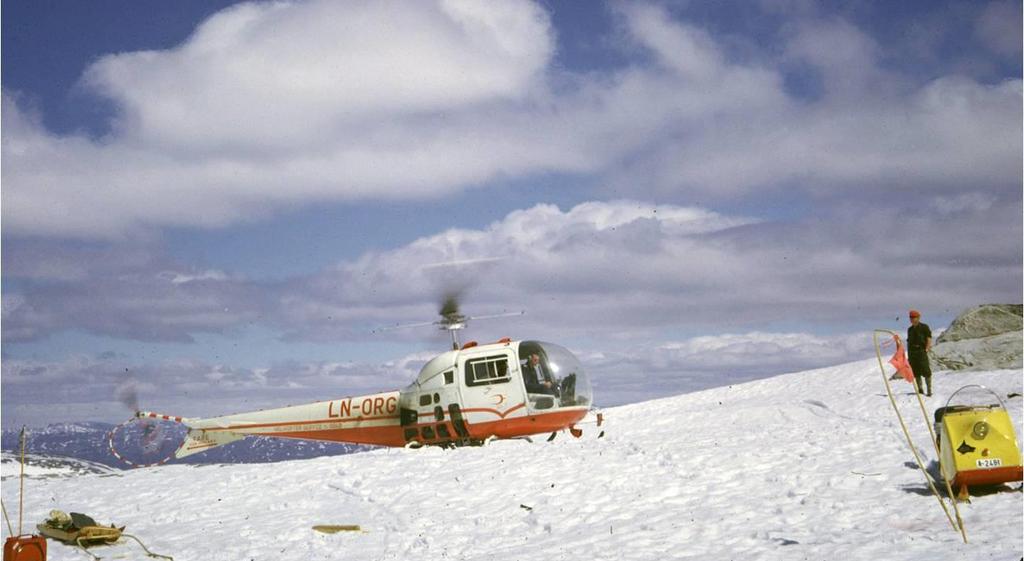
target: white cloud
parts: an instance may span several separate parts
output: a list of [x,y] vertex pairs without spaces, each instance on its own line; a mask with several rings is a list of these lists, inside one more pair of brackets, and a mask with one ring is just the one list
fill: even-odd
[[[463,290],[467,314],[485,314],[526,310],[525,316],[475,328],[549,339],[664,340],[665,332],[712,333],[780,324],[810,325],[891,320],[910,304],[950,315],[979,302],[1007,302],[1019,297],[1021,237],[1018,204],[995,204],[984,196],[937,200],[912,212],[861,205],[795,222],[783,223],[720,214],[699,208],[628,201],[588,202],[564,211],[550,204],[514,211],[483,229],[450,229],[389,251],[372,251],[314,274],[271,282],[256,282],[222,271],[183,266],[157,253],[144,258],[115,248],[71,251],[45,244],[12,247],[4,257],[5,277],[19,281],[3,294],[4,342],[30,340],[70,328],[137,340],[190,341],[196,333],[237,333],[252,325],[283,333],[286,340],[328,341],[382,340],[376,328],[435,319],[443,293]],[[423,339],[425,331],[388,332],[387,339]],[[64,262],[63,269],[47,266],[53,260]]]
[[318,200],[432,196],[474,183],[504,171],[521,172],[545,158],[540,148],[523,164],[514,164],[519,145],[502,137],[498,128],[483,127],[481,139],[472,125],[499,108],[518,105],[531,96],[553,52],[553,36],[546,14],[532,3],[516,1],[485,9],[466,1],[397,4],[316,2],[236,5],[210,18],[182,45],[174,49],[105,56],[86,71],[86,83],[114,101],[121,111],[111,135],[101,140],[51,134],[4,93],[4,232],[82,237],[119,237],[140,227],[174,225],[210,227],[255,219],[276,208]]
[[[541,205],[513,212],[482,230],[451,229],[388,252],[371,253],[305,280],[294,282],[284,291],[280,301],[281,315],[298,336],[330,339],[363,322],[383,324],[434,319],[434,305],[448,289],[472,286],[468,296],[487,309],[473,309],[473,313],[524,309],[548,325],[580,325],[581,317],[567,305],[614,293],[652,296],[677,283],[671,279],[686,269],[688,261],[714,251],[698,242],[699,236],[756,222],[747,218],[725,216],[702,209],[624,201],[584,203],[564,212],[552,205]],[[721,267],[714,275],[729,275],[728,267]],[[455,262],[454,266],[439,269],[435,264]],[[559,309],[553,316],[544,310]],[[614,306],[629,305],[624,300]]]
[[929,206],[942,215],[949,215],[967,211],[982,212],[989,210],[997,203],[994,197],[985,193],[962,193],[964,194],[946,197],[937,197],[931,201]]
[[[118,126],[128,141],[162,146],[175,151],[213,152],[247,150],[259,153],[299,153],[315,150],[322,141],[345,142],[337,134],[363,129],[372,134],[378,120],[464,109],[468,105],[523,98],[554,51],[548,15],[531,3],[518,1],[485,8],[471,2],[447,0],[435,2],[391,3],[341,3],[325,1],[298,3],[248,3],[228,8],[206,20],[184,44],[170,51],[116,54],[102,58],[87,70],[86,81],[118,102],[124,111]],[[357,144],[373,145],[373,138],[364,138]]]
[[93,247],[69,247],[56,242],[6,244],[3,262],[5,279],[19,279],[3,295],[3,339],[5,343],[37,339],[53,333],[71,329],[138,340],[189,342],[195,334],[212,332],[225,333],[253,323],[263,317],[266,287],[217,270],[201,270],[176,263],[150,247],[100,244]]
[[722,72],[728,66],[724,56],[708,34],[692,26],[679,24],[669,21],[667,14],[659,8],[650,5],[638,4],[623,7],[623,12],[627,17],[627,22],[633,37],[654,52],[661,63],[670,68],[683,80],[694,83],[712,83],[720,81]]
[[[523,0],[482,9],[474,3],[450,2],[395,4],[318,2],[239,5],[212,16],[183,44],[170,50],[115,54],[102,58],[86,71],[85,82],[115,102],[120,111],[111,135],[98,140],[50,134],[5,92],[3,133],[4,231],[9,234],[116,238],[167,225],[214,227],[257,219],[279,210],[318,201],[357,201],[435,197],[478,186],[496,178],[523,178],[551,172],[587,174],[617,192],[682,200],[733,199],[782,188],[835,197],[886,196],[895,185],[904,193],[954,195],[966,188],[1019,198],[1021,80],[989,85],[948,75],[920,85],[882,69],[879,61],[892,54],[861,30],[840,19],[801,19],[782,54],[736,62],[713,35],[649,5],[619,6],[625,34],[652,59],[580,75],[567,73],[554,63],[556,31],[540,6]],[[822,78],[825,94],[812,102],[786,92],[784,66],[803,61]]]
[[986,4],[975,22],[974,31],[977,38],[990,49],[998,54],[1010,56],[1019,61],[1022,48],[1021,4],[1017,2],[1005,1],[994,1]]
[[786,52],[787,58],[809,63],[822,73],[824,86],[830,95],[842,99],[858,98],[865,95],[874,96],[869,88],[892,88],[895,84],[891,83],[894,77],[885,75],[878,67],[877,60],[881,49],[874,40],[859,29],[844,20],[810,20],[802,23],[787,45]]
[[206,270],[194,273],[186,273],[175,271],[166,271],[158,273],[158,277],[167,279],[174,284],[181,284],[199,281],[225,281],[229,278],[227,274],[222,271],[216,270]]
[[601,349],[582,349],[580,354],[589,374],[599,386],[602,404],[609,405],[687,392],[862,359],[873,355],[871,332],[824,336],[810,333],[770,332],[747,332],[695,337],[676,341],[637,343],[630,345],[607,346]]
[[[950,314],[981,301],[1002,301],[1017,297],[1021,276],[1019,264],[1020,240],[1004,227],[1021,210],[1018,204],[995,209],[962,204],[936,222],[926,210],[913,214],[861,206],[795,223],[783,224],[722,215],[696,208],[619,201],[586,203],[565,211],[546,204],[514,212],[482,230],[452,229],[388,252],[376,252],[306,279],[295,279],[281,293],[278,315],[293,338],[324,340],[353,337],[379,326],[435,319],[436,305],[446,286],[465,287],[469,314],[526,310],[526,316],[492,326],[478,326],[483,333],[509,328],[532,337],[627,340],[663,339],[665,329],[715,333],[743,326],[786,323],[827,325],[839,322],[891,321],[909,302]],[[472,263],[444,271],[434,265],[448,260]],[[498,254],[503,259],[474,262]]]
[[[844,20],[803,20],[789,38],[782,63],[805,62],[820,79],[824,92],[811,102],[783,94],[781,67],[744,68],[695,48],[676,48],[677,55],[702,66],[718,63],[717,71],[701,71],[701,75],[724,75],[728,78],[704,90],[704,98],[723,100],[727,110],[701,111],[687,126],[619,172],[616,185],[645,183],[662,195],[686,190],[717,198],[732,198],[785,185],[788,191],[843,198],[867,195],[878,201],[894,189],[917,196],[960,192],[967,185],[1017,198],[1021,163],[1021,80],[1015,79],[988,85],[958,76],[940,77],[920,85],[880,66],[882,48],[871,37]],[[756,105],[731,94],[732,88],[758,92]],[[664,13],[660,24],[682,33],[687,27],[670,21]],[[683,113],[672,112],[665,117],[685,123]],[[683,78],[680,88],[685,92],[688,82]]]
[[783,333],[751,332],[743,334],[726,334],[711,336],[701,336],[678,342],[669,342],[659,345],[659,349],[673,355],[679,364],[685,364],[694,369],[709,369],[730,367],[747,370],[752,368],[771,369],[781,367],[807,369],[820,366],[845,362],[861,356],[871,349],[871,338],[865,334],[830,336],[823,336],[807,333]]
[[62,360],[4,359],[2,367],[5,424],[14,420],[36,425],[59,421],[92,420],[115,422],[129,417],[132,407],[185,416],[209,416],[234,412],[397,389],[409,384],[432,354],[415,353],[380,363],[280,362],[263,368],[250,369],[186,359],[142,363],[114,356],[70,356]]

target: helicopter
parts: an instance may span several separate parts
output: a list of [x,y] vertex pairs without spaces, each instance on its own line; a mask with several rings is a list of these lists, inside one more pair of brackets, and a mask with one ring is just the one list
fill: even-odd
[[[485,444],[496,439],[528,439],[534,435],[550,433],[549,441],[565,428],[578,438],[582,431],[575,426],[591,413],[593,400],[590,382],[580,361],[568,349],[556,344],[533,340],[514,340],[506,337],[490,343],[459,342],[458,333],[471,320],[520,315],[524,312],[471,317],[461,314],[457,297],[449,294],[441,304],[440,320],[391,328],[433,325],[451,334],[451,348],[425,363],[415,380],[403,389],[209,418],[188,418],[141,411],[134,413],[137,420],[156,419],[184,424],[189,430],[172,457],[182,458],[240,440],[250,435],[411,448],[427,446],[453,447]],[[600,414],[595,415],[598,426],[603,420]]]

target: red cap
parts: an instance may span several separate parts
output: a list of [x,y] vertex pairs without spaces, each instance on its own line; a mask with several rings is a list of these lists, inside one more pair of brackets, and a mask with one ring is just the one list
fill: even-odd
[[921,315],[919,311],[915,310],[910,310],[909,313],[909,317],[914,318],[914,317],[918,317],[918,319]]

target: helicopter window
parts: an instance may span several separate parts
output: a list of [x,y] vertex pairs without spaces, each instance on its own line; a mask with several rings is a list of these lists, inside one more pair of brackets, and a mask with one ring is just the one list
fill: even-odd
[[404,430],[404,437],[406,441],[410,441],[414,439],[418,436],[418,431],[414,428],[409,428]]
[[420,406],[429,406],[431,403],[431,397],[429,394],[425,394],[420,396],[419,402]]
[[449,431],[447,425],[443,424],[437,424],[436,428],[438,436],[442,438],[450,438],[451,436]]
[[454,372],[452,371],[448,371],[444,373],[444,384],[452,384],[454,381]]
[[434,408],[434,411],[435,419],[439,421],[443,421],[445,416],[445,414],[443,408],[439,405]]
[[417,411],[411,409],[401,408],[400,413],[400,422],[402,426],[406,426],[411,425],[416,423],[418,415]]
[[434,439],[435,435],[433,427],[427,426],[422,427],[422,434],[425,439]]
[[465,368],[466,374],[466,382],[468,386],[473,386],[508,382],[508,361],[506,356],[489,357],[467,361]]
[[440,402],[440,397],[438,393],[434,393],[433,396],[433,401],[435,404]]

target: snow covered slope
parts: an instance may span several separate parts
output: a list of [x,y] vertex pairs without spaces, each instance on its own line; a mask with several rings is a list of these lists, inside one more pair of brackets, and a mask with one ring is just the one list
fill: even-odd
[[[592,426],[580,441],[561,434],[553,443],[509,441],[472,449],[379,450],[360,454],[260,465],[169,466],[125,472],[118,475],[34,480],[26,482],[26,521],[40,521],[52,508],[89,513],[99,521],[125,524],[157,552],[173,554],[177,560],[382,559],[459,559],[495,561],[524,559],[950,559],[1020,559],[1022,552],[1022,497],[1017,484],[961,506],[971,544],[963,545],[914,465],[885,394],[875,359],[606,410],[606,438],[596,439]],[[961,385],[981,382],[1003,395],[1022,392],[1021,371],[936,373],[936,396],[927,400],[931,410]],[[934,461],[926,429],[906,384],[899,381],[900,398],[924,457]],[[314,524],[359,524],[364,533],[321,534],[311,530]],[[82,560],[84,554],[51,542],[50,560]],[[17,486],[7,479],[2,494],[6,505],[17,505]],[[1007,402],[1021,435],[1021,400],[1015,397]],[[106,557],[130,551],[128,544],[96,552]]]
[[[118,470],[103,464],[86,460],[54,455],[27,453],[25,457],[25,467],[24,471],[26,479],[57,477],[75,477],[90,474],[115,474]],[[5,451],[0,454],[0,464],[2,464],[0,479],[15,483],[21,472],[20,454]]]

